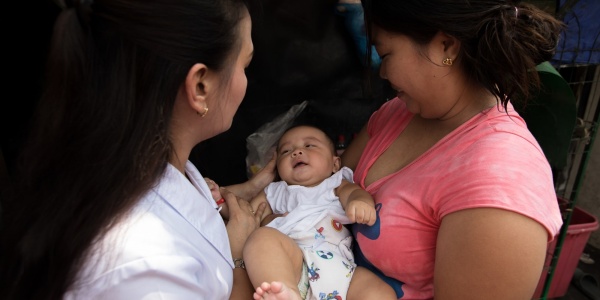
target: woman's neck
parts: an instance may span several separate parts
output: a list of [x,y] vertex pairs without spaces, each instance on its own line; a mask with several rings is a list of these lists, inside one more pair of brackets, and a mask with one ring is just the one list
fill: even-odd
[[455,129],[469,120],[476,115],[498,104],[496,97],[488,91],[482,88],[478,89],[472,89],[466,88],[464,92],[461,94],[459,99],[456,103],[455,107],[446,114],[440,118],[431,121],[441,126],[448,129]]

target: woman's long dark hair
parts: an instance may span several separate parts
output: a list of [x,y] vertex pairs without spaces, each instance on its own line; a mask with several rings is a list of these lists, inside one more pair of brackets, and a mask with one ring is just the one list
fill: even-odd
[[[509,99],[526,101],[532,90],[539,88],[539,77],[534,68],[539,64],[552,58],[556,50],[560,31],[563,27],[563,23],[544,11],[531,4],[506,0],[362,0],[365,13],[367,35],[371,36],[371,28],[373,24],[388,31],[406,35],[419,44],[427,44],[437,32],[441,31],[460,40],[462,45],[458,58],[467,76],[491,92],[505,108]],[[366,50],[372,49],[370,44]]]
[[240,43],[238,37],[238,25],[248,5],[245,0],[76,0],[67,4],[56,21],[47,66],[44,89],[29,139],[24,148],[18,164],[17,187],[15,195],[3,203],[0,282],[3,299],[58,299],[72,285],[91,248],[161,177],[172,154],[169,126],[176,95],[193,63],[203,63],[213,70],[227,72],[228,61]]

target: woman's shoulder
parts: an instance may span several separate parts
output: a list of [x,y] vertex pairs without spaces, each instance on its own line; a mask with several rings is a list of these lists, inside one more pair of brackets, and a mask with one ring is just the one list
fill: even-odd
[[390,134],[394,135],[397,131],[401,130],[408,122],[412,118],[413,114],[406,109],[406,104],[397,97],[386,102],[377,110],[370,117],[368,124],[368,132],[371,137],[380,134]]
[[387,101],[380,106],[380,108],[373,113],[373,117],[379,118],[381,119],[385,119],[407,115],[411,114],[405,109],[406,105],[403,101],[396,97],[388,101]]
[[[519,141],[524,144],[520,146],[532,145],[539,149],[536,139],[529,130],[525,121],[509,104],[507,111],[500,107],[494,107],[477,115],[455,131],[457,137],[468,138],[480,145],[487,143],[491,143],[497,147],[501,149],[505,148],[509,143],[497,142],[509,136],[517,137],[514,142]],[[513,145],[519,147],[519,143]]]

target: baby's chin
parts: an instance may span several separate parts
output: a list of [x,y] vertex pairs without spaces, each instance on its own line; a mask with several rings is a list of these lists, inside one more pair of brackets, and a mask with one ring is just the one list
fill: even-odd
[[304,180],[297,180],[299,179],[294,180],[290,180],[286,181],[288,185],[298,185],[306,187],[310,187],[317,186],[320,182],[321,181],[316,182],[311,178]]

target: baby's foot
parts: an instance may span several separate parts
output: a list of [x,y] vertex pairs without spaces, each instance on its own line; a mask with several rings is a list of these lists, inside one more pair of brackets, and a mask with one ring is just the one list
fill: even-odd
[[280,282],[275,281],[271,283],[263,282],[260,286],[256,288],[256,291],[252,297],[256,300],[262,299],[267,300],[301,300],[300,295],[295,291],[289,288],[284,284]]

